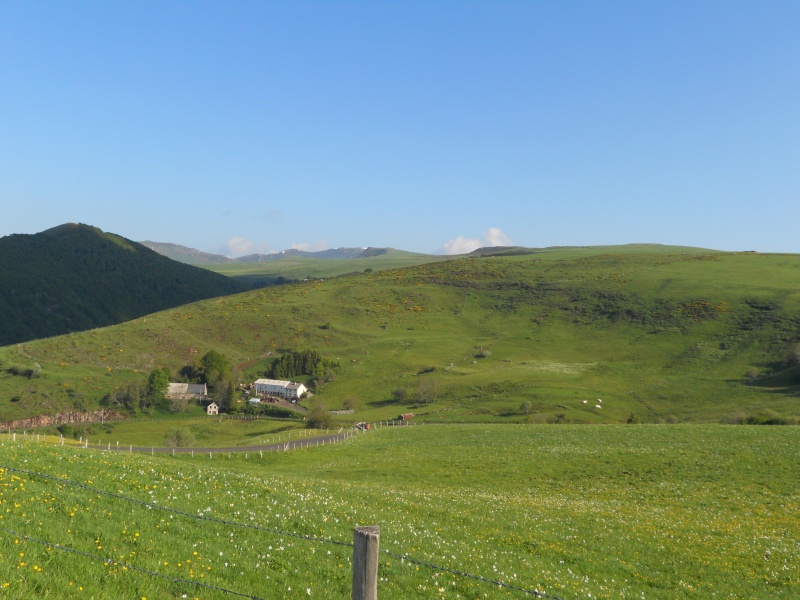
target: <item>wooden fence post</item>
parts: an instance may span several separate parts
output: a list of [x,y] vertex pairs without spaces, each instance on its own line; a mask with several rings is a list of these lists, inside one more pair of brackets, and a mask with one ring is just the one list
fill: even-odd
[[380,530],[378,526],[357,526],[354,535],[352,596],[352,600],[377,600],[378,560]]

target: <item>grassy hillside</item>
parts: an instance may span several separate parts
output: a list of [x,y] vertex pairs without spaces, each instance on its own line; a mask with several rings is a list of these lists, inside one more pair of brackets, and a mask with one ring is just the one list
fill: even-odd
[[242,291],[244,287],[236,282],[204,270],[172,261],[139,244],[86,225],[68,224],[33,235],[13,235],[0,238],[0,344],[6,344],[118,323],[160,310],[193,301]]
[[264,287],[298,280],[327,278],[347,274],[400,268],[451,259],[445,256],[418,254],[392,249],[380,249],[380,253],[367,250],[368,256],[353,258],[314,258],[303,256],[288,255],[278,260],[263,262],[231,262],[223,264],[200,264],[199,266],[241,282],[251,287]]
[[[450,569],[563,598],[796,598],[800,592],[800,549],[797,486],[800,475],[800,429],[715,426],[633,426],[429,425],[421,427],[383,428],[332,446],[264,455],[156,456],[94,451],[0,437],[0,498],[4,516],[0,523],[0,587],[9,597],[216,598],[231,597],[193,582],[261,598],[343,598],[349,595],[353,528],[360,523],[381,526],[381,549],[379,592],[380,598],[499,598],[525,595],[443,570]],[[397,556],[433,564],[433,569]],[[57,483],[34,472],[61,478]]]
[[227,263],[233,260],[223,255],[203,252],[190,247],[169,243],[164,243],[149,241],[142,241],[141,244],[162,255],[172,260],[187,264],[196,265],[206,264]]
[[[586,423],[745,420],[773,422],[800,415],[800,371],[791,350],[800,340],[800,256],[670,251],[630,247],[609,253],[607,248],[550,250],[525,255],[459,259],[287,285],[191,304],[108,328],[4,348],[0,351],[1,387],[15,402],[0,399],[0,418],[94,403],[107,391],[158,366],[176,371],[212,348],[227,355],[251,380],[263,375],[271,357],[289,349],[314,349],[342,364],[341,373],[321,387],[317,396],[334,409],[351,397],[361,401],[360,420],[386,419],[411,410],[427,421],[569,421]],[[39,367],[38,378],[23,375],[35,362]],[[406,399],[396,403],[396,390],[406,390]]]

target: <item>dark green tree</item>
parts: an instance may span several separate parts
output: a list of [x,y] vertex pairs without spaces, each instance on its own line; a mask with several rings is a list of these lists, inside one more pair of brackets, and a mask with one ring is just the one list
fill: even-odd
[[159,396],[163,396],[167,391],[169,383],[169,375],[167,371],[163,369],[155,369],[150,372],[148,379],[147,390],[148,394],[158,397]]
[[231,413],[236,412],[235,391],[234,381],[229,379],[224,381],[220,381],[216,387],[218,391],[216,395],[219,402],[221,412],[226,413]]
[[230,374],[230,364],[227,358],[222,354],[214,350],[210,350],[200,360],[201,369],[206,383],[212,383],[212,379],[220,380],[229,378]]

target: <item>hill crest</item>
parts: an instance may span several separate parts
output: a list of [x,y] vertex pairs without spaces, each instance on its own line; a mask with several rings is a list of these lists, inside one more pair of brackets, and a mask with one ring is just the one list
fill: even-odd
[[119,323],[147,314],[199,300],[244,291],[244,286],[219,274],[171,260],[136,242],[85,224],[68,223],[34,234],[15,234],[0,238],[0,344],[8,344]]

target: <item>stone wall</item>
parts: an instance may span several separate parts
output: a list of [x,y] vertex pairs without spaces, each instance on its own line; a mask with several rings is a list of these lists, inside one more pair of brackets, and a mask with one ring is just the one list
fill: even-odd
[[0,422],[0,430],[17,429],[27,429],[63,425],[61,424],[84,423],[93,423],[105,421],[113,421],[126,419],[128,417],[114,410],[96,410],[84,412],[73,411],[58,413],[51,415],[43,415],[10,421]]

